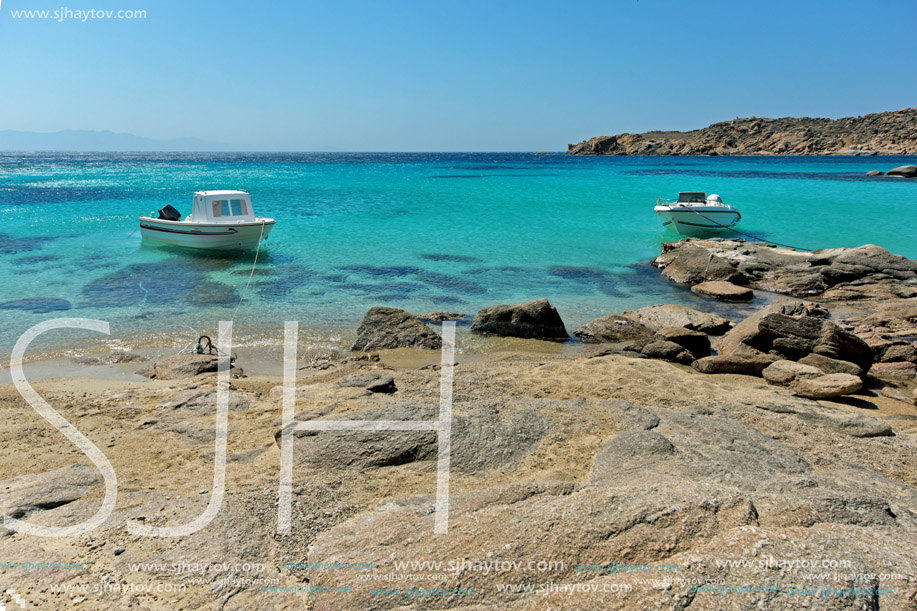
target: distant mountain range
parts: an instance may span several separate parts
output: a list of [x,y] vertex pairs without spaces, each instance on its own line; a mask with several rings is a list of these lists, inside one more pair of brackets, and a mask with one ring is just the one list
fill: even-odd
[[142,137],[131,134],[108,131],[80,130],[67,130],[52,132],[38,132],[7,130],[0,130],[0,150],[7,151],[123,151],[127,152],[168,151],[227,151],[236,150],[228,144],[191,138],[184,138],[163,140]]
[[686,132],[670,131],[653,131],[640,134],[621,134],[614,136],[602,136],[568,145],[567,155],[910,155],[917,154],[917,109],[912,108],[833,120],[822,118],[740,118],[711,125],[705,128]]

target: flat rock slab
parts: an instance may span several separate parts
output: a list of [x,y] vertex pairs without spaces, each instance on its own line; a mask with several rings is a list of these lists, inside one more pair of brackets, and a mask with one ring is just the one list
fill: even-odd
[[815,402],[796,399],[797,400],[777,401],[759,404],[756,407],[777,413],[796,415],[799,419],[814,425],[821,426],[838,433],[855,437],[866,437],[893,436],[894,432],[891,426],[873,417],[860,414],[852,414],[836,408],[830,408]]
[[751,301],[754,296],[753,291],[747,287],[739,286],[730,282],[722,281],[707,281],[695,285],[691,287],[691,291],[699,295],[710,297],[726,301],[737,302]]
[[619,315],[608,315],[593,320],[576,329],[573,334],[586,343],[616,342],[648,338],[653,335],[653,331],[641,323],[627,317]]
[[770,355],[715,355],[698,359],[692,363],[692,367],[701,373],[708,374],[735,374],[755,376],[761,376],[764,370],[778,359]]
[[179,354],[165,357],[156,361],[151,365],[135,372],[138,374],[153,379],[169,380],[189,378],[206,373],[218,372],[219,359],[218,355],[190,354]]
[[102,482],[101,474],[93,467],[82,465],[73,465],[44,473],[31,475],[22,475],[0,482],[0,515],[6,515],[15,518],[22,518],[36,511],[54,508],[81,499],[91,487]]
[[682,327],[712,335],[721,335],[727,332],[733,325],[732,321],[727,318],[717,315],[674,304],[664,304],[645,307],[635,311],[624,312],[624,316],[637,321],[654,331],[664,327]]
[[347,376],[339,381],[338,384],[343,387],[353,387],[364,388],[369,391],[375,393],[395,393],[397,390],[393,376],[373,373],[361,373]]
[[[529,452],[547,432],[548,420],[533,411],[522,409],[497,409],[493,406],[456,404],[453,416],[451,465],[454,470],[469,473],[497,468],[513,462]],[[432,430],[406,431],[300,431],[295,431],[294,458],[297,463],[338,472],[345,468],[365,469],[437,460],[437,434]],[[438,405],[402,404],[365,409],[311,420],[319,422],[323,419],[342,420],[433,421],[438,417]],[[275,439],[279,445],[282,430],[276,430]],[[559,408],[566,403],[557,401]]]

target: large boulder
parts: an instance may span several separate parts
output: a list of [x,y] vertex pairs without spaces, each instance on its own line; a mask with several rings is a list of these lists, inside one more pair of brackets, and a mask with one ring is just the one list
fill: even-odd
[[721,281],[707,281],[695,285],[691,287],[691,291],[699,295],[716,298],[725,301],[736,302],[751,301],[754,296],[753,291],[749,288],[736,285],[731,282]]
[[651,358],[658,359],[685,364],[691,364],[695,359],[692,353],[676,342],[665,340],[655,340],[648,342],[642,347],[641,352],[644,356]]
[[473,318],[471,332],[476,334],[537,339],[552,341],[565,341],[569,338],[563,322],[556,309],[545,298],[512,305],[498,305],[482,308]]
[[800,363],[787,360],[782,360],[774,363],[763,370],[762,374],[766,381],[770,384],[788,387],[801,397],[812,399],[822,399],[833,398],[853,393],[862,388],[862,380],[856,376],[842,373],[826,374],[818,368]]
[[648,306],[635,311],[624,312],[624,316],[636,320],[654,331],[664,327],[682,327],[692,330],[712,335],[721,335],[732,329],[733,323],[729,319],[713,314],[674,304]]
[[681,327],[665,327],[658,330],[653,339],[673,342],[681,346],[690,352],[695,359],[706,357],[710,355],[711,344],[706,334]]
[[776,361],[776,357],[769,355],[715,355],[698,359],[692,363],[692,367],[701,373],[708,374],[733,374],[757,376],[761,376],[763,370]]
[[374,307],[369,309],[357,331],[357,339],[351,347],[352,351],[364,351],[401,348],[406,347],[438,350],[442,347],[442,340],[432,329],[416,318],[413,314],[401,309],[385,307]]
[[913,165],[903,165],[905,166],[900,166],[887,171],[886,174],[888,176],[895,176],[913,178],[917,177],[917,166]]
[[713,343],[713,348],[719,355],[740,354],[745,355],[762,354],[762,350],[756,347],[759,343],[757,338],[765,334],[759,327],[762,319],[771,314],[782,314],[787,316],[798,317],[805,316],[821,318],[827,317],[828,312],[816,304],[795,300],[787,300],[773,303],[741,321],[731,330]]
[[576,329],[573,334],[583,341],[592,343],[603,342],[615,342],[648,338],[654,334],[651,330],[639,322],[627,317],[618,315],[608,315],[593,320]]
[[873,350],[864,340],[819,315],[807,314],[805,308],[788,308],[783,305],[773,305],[747,318],[713,345],[719,354],[753,354],[772,353],[790,360],[798,360],[812,353],[834,359],[852,362],[865,371],[869,369],[874,359]]

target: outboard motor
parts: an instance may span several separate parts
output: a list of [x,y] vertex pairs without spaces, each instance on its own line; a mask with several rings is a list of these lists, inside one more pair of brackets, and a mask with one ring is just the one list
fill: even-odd
[[181,221],[181,214],[177,209],[170,205],[166,205],[158,211],[159,216],[159,220],[177,221]]

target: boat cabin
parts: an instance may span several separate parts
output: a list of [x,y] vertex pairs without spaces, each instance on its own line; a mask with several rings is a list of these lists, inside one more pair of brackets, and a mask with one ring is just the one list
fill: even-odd
[[678,203],[706,203],[706,192],[679,192]]
[[249,194],[244,191],[218,190],[220,191],[196,191],[194,195],[191,215],[187,220],[194,222],[227,223],[242,222],[254,222],[255,218],[252,208]]

